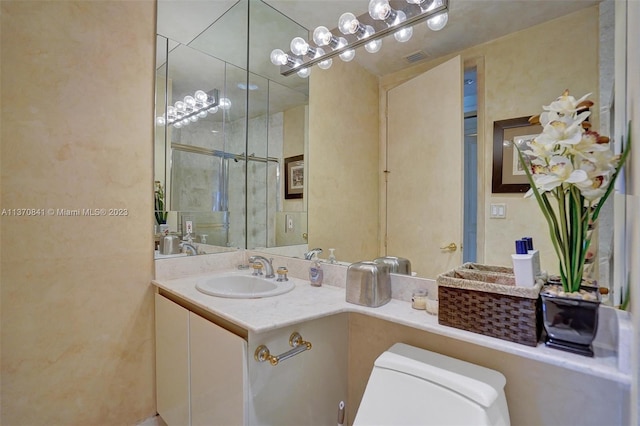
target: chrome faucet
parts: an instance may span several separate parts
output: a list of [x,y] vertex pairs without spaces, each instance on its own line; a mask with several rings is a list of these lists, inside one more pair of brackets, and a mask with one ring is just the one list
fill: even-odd
[[180,245],[181,248],[186,251],[189,256],[198,254],[197,248],[192,244],[188,242],[182,242]]
[[255,255],[257,256],[252,256],[248,258],[249,263],[253,263],[258,262],[262,263],[262,264],[264,268],[265,278],[274,278],[275,276],[272,265],[271,260],[268,259],[262,256]]
[[324,251],[320,248],[315,248],[304,254],[304,258],[307,260],[312,260],[314,255],[316,255],[316,256],[322,253]]

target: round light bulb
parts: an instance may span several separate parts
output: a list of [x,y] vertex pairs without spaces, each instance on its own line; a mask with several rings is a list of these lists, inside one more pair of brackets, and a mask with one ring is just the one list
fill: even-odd
[[166,124],[165,118],[160,116],[156,118],[156,123],[158,126],[162,126]]
[[[318,62],[318,67],[325,70],[330,68],[332,64],[332,60],[333,59],[329,58],[328,59]],[[316,58],[325,55],[325,50],[319,47],[317,48],[316,49]]]
[[179,122],[177,122],[173,124],[173,127],[178,128],[178,129],[182,127],[182,124]]
[[175,103],[175,107],[176,111],[184,113],[186,111],[186,107],[185,103],[181,101],[178,101]]
[[446,25],[448,21],[448,14],[449,13],[445,12],[433,17],[432,17],[427,20],[427,25],[430,29],[434,31],[438,31],[444,28]]
[[189,119],[184,119],[179,122],[184,126],[189,125],[187,124],[191,124],[190,123]]
[[[412,36],[413,32],[413,27],[406,27],[394,33],[395,39],[399,42],[405,42],[409,40]],[[393,25],[399,25],[406,21],[406,14],[402,11],[397,11],[397,15]]]
[[199,90],[195,92],[195,97],[196,101],[203,103],[207,101],[208,100],[208,96],[205,91]]
[[176,108],[173,106],[168,106],[167,109],[167,114],[170,118],[170,116],[175,116],[176,114]]
[[185,103],[187,107],[191,108],[195,107],[196,102],[195,98],[189,95],[184,98],[184,103]]
[[219,105],[221,109],[225,110],[225,111],[230,109],[231,107],[231,101],[227,98],[220,98],[220,105]]
[[360,24],[358,20],[354,14],[349,12],[346,12],[341,15],[339,19],[338,27],[342,34],[355,34],[357,31]]
[[307,78],[310,74],[310,69],[308,68],[303,68],[297,72],[297,75],[302,78]]
[[330,68],[332,65],[332,58],[328,58],[330,59],[327,59],[318,63],[318,67],[325,70]]
[[377,39],[365,44],[365,50],[370,53],[375,53],[379,51],[381,49],[382,45],[382,41],[381,39]]
[[388,18],[391,13],[391,7],[388,0],[371,0],[368,7],[368,12],[372,19],[377,20],[384,20]]
[[204,111],[201,111],[196,115],[200,118],[206,118],[208,114],[206,110],[202,110]]
[[304,55],[308,52],[309,48],[309,47],[308,43],[302,38],[300,37],[296,37],[291,41],[290,46],[290,50],[296,55],[300,56]]
[[218,109],[218,106],[216,106],[209,108],[208,111],[209,114],[213,114],[217,113]]
[[348,62],[354,59],[355,55],[355,50],[353,49],[349,49],[339,54],[339,56],[344,62]]
[[191,122],[195,122],[194,123],[198,121],[198,117],[194,115],[195,116],[191,116],[189,119]]
[[284,65],[286,65],[288,56],[285,52],[280,49],[274,49],[271,53],[270,55],[270,59],[273,64],[277,66]]
[[319,46],[326,46],[331,42],[332,34],[327,28],[323,26],[319,26],[314,30],[313,37],[313,41]]

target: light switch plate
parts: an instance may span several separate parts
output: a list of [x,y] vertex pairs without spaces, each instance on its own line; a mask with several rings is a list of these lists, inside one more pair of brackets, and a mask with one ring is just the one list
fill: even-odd
[[287,214],[286,216],[285,214],[285,233],[294,231],[294,220],[292,215]]
[[186,233],[189,234],[193,233],[193,226],[192,221],[186,221],[185,223],[186,229]]
[[495,203],[490,204],[490,218],[495,219],[505,219],[506,217],[506,204],[502,203]]

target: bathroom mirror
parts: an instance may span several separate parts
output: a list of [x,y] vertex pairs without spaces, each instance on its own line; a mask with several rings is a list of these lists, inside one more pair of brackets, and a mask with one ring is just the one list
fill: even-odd
[[[437,33],[427,33],[418,29],[413,37],[422,38],[422,43],[430,47],[424,49],[427,56],[426,60],[415,64],[425,63],[447,52],[441,51],[440,45],[446,45],[448,52],[463,51],[480,40],[484,42],[499,38],[508,33],[541,23],[551,18],[555,18],[597,5],[598,1],[537,2],[535,10],[531,8],[519,9],[519,19],[502,19],[499,26],[489,24],[475,25],[486,20],[500,19],[501,14],[509,13],[514,14],[509,8],[523,7],[524,3],[484,2],[458,1],[453,2],[448,27]],[[271,6],[294,18],[311,30],[313,18],[327,18],[325,23],[328,27],[343,12],[350,9],[356,14],[361,13],[366,9],[366,0],[363,7],[360,3],[338,1],[326,2],[266,1],[268,2],[254,1],[233,3],[230,11],[239,6],[248,7],[248,12],[243,16],[250,16],[248,33],[251,34],[251,25],[253,17],[252,10],[264,17],[266,22],[264,39],[275,37],[279,38],[266,44],[259,55],[257,49],[248,48],[249,70],[258,70],[246,80],[257,81],[261,79],[268,79],[270,88],[282,86],[283,91],[292,90],[297,93],[307,93],[291,85],[303,83],[307,81],[296,76],[284,77],[279,76],[278,69],[269,62],[268,53],[275,47],[286,49],[290,41],[295,35],[282,33],[280,25],[270,21],[274,16],[268,17],[271,12],[278,14]],[[491,165],[483,151],[479,151],[478,188],[478,241],[485,241],[480,243],[476,259],[480,261],[495,259],[507,259],[511,249],[510,235],[504,233],[504,223],[488,218],[489,204],[505,204],[510,206],[509,215],[517,215],[517,221],[526,222],[533,209],[513,200],[519,199],[522,195],[510,195],[492,194],[486,184],[486,170],[491,170]],[[322,216],[322,221],[328,224],[345,240],[358,241],[362,239],[362,234],[351,235],[352,230],[349,223],[343,223],[344,213],[352,204],[353,194],[348,191],[333,190],[331,177],[322,176],[328,180],[316,184],[323,186],[322,190],[307,192],[309,183],[305,181],[305,196],[301,204],[288,207],[284,205],[276,206],[275,211],[284,213],[280,217],[276,214],[276,221],[287,222],[287,215],[300,220],[294,224],[295,236],[301,228],[306,231],[307,211],[310,216]],[[379,71],[380,94],[412,76],[408,72],[403,75],[394,72],[413,65],[404,61],[404,57],[416,52],[415,46],[402,45],[392,40],[385,39],[382,51],[377,55],[371,55],[360,49],[356,54],[356,60],[349,64],[344,64],[345,70],[351,65]],[[283,152],[283,159],[303,154],[305,159],[305,167],[315,167],[310,176],[315,176],[318,168],[345,154],[344,147],[336,146],[335,141],[324,139],[327,149],[317,150],[317,146],[309,151],[309,147],[305,146],[304,152]],[[350,262],[361,260],[361,251],[354,250],[332,238],[317,240],[318,235],[326,232],[317,229],[309,229],[309,244],[316,246],[315,241],[326,250],[322,257],[328,256],[328,248],[337,246],[336,253],[337,259]],[[383,205],[367,211],[360,210],[357,214],[370,216],[381,225],[371,232],[373,243],[367,243],[374,256],[385,254],[406,257],[405,253],[386,253],[381,234],[376,232],[385,227],[384,205],[386,198],[381,197]],[[612,71],[603,66],[600,70],[600,98],[595,100],[600,107],[600,127],[603,133],[607,133],[608,119],[604,113],[611,104],[610,94],[612,93],[613,81]],[[597,34],[593,35],[593,46],[602,43],[601,54],[613,51],[612,44],[612,16],[601,15],[600,32],[607,32],[599,38]],[[223,38],[229,50],[239,51],[228,46],[235,45],[241,37],[229,36],[237,31],[229,26],[221,33],[208,39],[202,38],[202,45],[210,48],[221,44],[214,41]],[[259,248],[277,246],[265,238],[250,239],[253,231],[245,230],[245,246],[239,239],[238,247]],[[331,100],[314,98],[312,94],[309,98],[309,109],[313,110],[319,102],[323,102],[344,107],[344,98],[336,97]],[[271,99],[272,92],[268,95],[249,91],[244,102],[249,104],[248,113],[253,107],[251,103],[253,98],[260,98],[254,106],[266,103],[265,97]],[[200,16],[211,16],[211,28],[215,28],[224,22],[226,13],[201,13]],[[485,130],[487,119],[484,123],[478,120],[476,132],[480,134],[484,144],[491,142],[490,131]],[[249,146],[247,150],[241,149],[234,153],[270,157],[257,145]],[[358,182],[360,192],[378,193],[383,182],[375,181],[366,188],[362,187],[362,182]],[[515,54],[511,62],[516,65],[523,60],[522,54],[530,49],[525,42]],[[540,100],[517,116],[537,113],[546,98]],[[299,257],[307,241],[299,240],[291,244],[303,243],[289,253]],[[356,156],[349,154],[347,162],[340,162],[347,168],[354,160],[361,161],[365,156],[360,154]],[[244,226],[254,223],[263,227],[270,216],[264,214],[265,221],[258,222],[244,218]],[[246,209],[247,213],[261,210],[247,199]],[[326,209],[328,199],[334,200],[332,205],[340,204],[342,209]],[[484,72],[495,75],[495,70],[491,69],[492,63],[484,63]],[[515,105],[522,104],[522,100],[512,99],[505,93],[505,102],[515,102]],[[474,28],[485,28],[482,35],[490,38],[480,39]],[[256,133],[262,132],[263,139],[269,140],[269,133],[256,127]],[[484,110],[491,114],[495,112],[494,105],[485,105]],[[199,7],[212,3],[219,4],[224,2],[192,2]],[[297,200],[285,200],[283,196],[272,198],[278,202],[294,202]],[[301,32],[297,35],[308,38],[307,30],[300,27]],[[246,185],[250,185],[254,178],[246,173]],[[210,56],[225,57],[221,52],[211,52]],[[323,5],[309,14],[308,9],[319,4]],[[495,119],[507,119],[512,117],[505,113]],[[224,82],[228,91],[233,87],[229,80]],[[310,80],[314,80],[314,73],[323,72],[313,68]],[[161,10],[166,2],[162,0],[159,4],[159,20]],[[475,24],[466,24],[464,19],[472,19]],[[377,151],[378,145],[375,141],[370,146]],[[539,241],[545,240],[545,233],[540,233]],[[358,99],[358,94],[351,94],[350,99]],[[436,243],[446,245],[450,241],[438,241]],[[612,58],[605,58],[605,62],[614,63]],[[610,49],[604,48],[605,43],[610,43]],[[482,49],[475,55],[482,57]],[[252,131],[245,125],[244,132]],[[191,43],[189,47],[194,47],[199,43]],[[491,253],[487,254],[487,247],[491,247]],[[263,140],[263,147],[270,146]],[[270,201],[264,199],[261,206]],[[514,220],[514,216],[509,216],[510,222]],[[600,241],[609,239],[601,236]],[[284,186],[281,180],[280,184],[282,191]],[[309,137],[305,132],[304,140]],[[279,179],[283,177],[281,169]],[[377,111],[378,104],[373,109]],[[327,158],[317,158],[321,155]],[[547,15],[551,11],[554,15]],[[260,172],[260,177],[265,176]]]
[[[190,236],[202,253],[215,253],[233,248],[282,246],[305,243],[306,225],[306,199],[288,200],[284,198],[283,177],[285,158],[305,155],[308,94],[308,79],[285,79],[271,66],[266,66],[264,59],[269,57],[271,46],[300,35],[305,36],[307,31],[264,3],[244,0],[238,2],[159,2],[156,78],[156,116],[155,173],[157,206],[164,205],[168,213],[155,212],[158,239],[161,224],[184,237],[191,228]],[[167,24],[184,13],[183,7],[197,8],[197,17],[192,11],[186,14],[197,21],[189,21],[186,26]],[[209,99],[190,107],[197,93],[209,95]],[[188,108],[187,113],[173,112],[179,107]],[[209,21],[197,22],[204,15]],[[193,30],[204,25],[204,31]],[[172,10],[179,3],[181,8]]]

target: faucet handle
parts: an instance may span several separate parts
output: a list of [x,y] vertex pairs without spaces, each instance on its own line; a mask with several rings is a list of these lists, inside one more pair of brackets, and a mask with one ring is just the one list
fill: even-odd
[[255,276],[261,276],[263,275],[262,268],[263,270],[263,265],[259,262],[254,262],[252,263],[253,271],[252,275]]
[[285,267],[278,267],[277,272],[277,277],[276,281],[279,282],[288,281],[287,275],[288,271],[289,270]]

